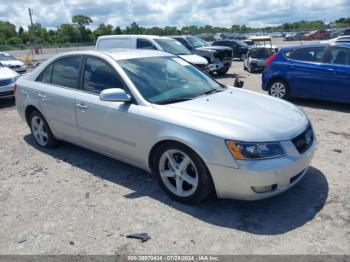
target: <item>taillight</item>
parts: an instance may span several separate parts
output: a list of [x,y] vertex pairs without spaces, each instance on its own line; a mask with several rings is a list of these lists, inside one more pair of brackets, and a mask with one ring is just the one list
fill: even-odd
[[265,62],[265,67],[269,66],[270,63],[275,59],[278,54],[277,51],[276,53],[269,57]]
[[16,94],[17,87],[16,82],[13,87],[14,94],[15,92]]

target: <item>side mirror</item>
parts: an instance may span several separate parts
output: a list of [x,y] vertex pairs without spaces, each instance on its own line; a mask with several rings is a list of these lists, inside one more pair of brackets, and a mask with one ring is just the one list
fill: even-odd
[[131,101],[131,97],[122,89],[118,88],[109,88],[111,89],[106,89],[101,92],[99,98],[100,96],[100,100],[104,101],[117,102],[129,102]]

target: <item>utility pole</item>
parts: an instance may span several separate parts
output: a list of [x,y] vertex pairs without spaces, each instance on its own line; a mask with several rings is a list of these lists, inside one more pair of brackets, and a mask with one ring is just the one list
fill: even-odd
[[32,37],[33,39],[32,44],[32,48],[33,60],[34,62],[35,48],[35,32],[33,24],[32,16],[33,10],[30,8],[28,8],[28,11],[30,19],[31,26],[32,32]]

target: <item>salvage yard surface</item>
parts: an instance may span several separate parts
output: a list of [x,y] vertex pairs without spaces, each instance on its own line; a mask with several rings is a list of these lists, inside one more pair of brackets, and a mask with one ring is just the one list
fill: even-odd
[[[25,122],[19,117],[10,99],[0,101],[0,254],[350,254],[350,106],[328,102],[297,100],[292,101],[303,109],[311,119],[317,133],[318,147],[309,172],[296,186],[283,194],[267,200],[249,202],[211,198],[196,206],[187,206],[170,200],[162,191],[153,176],[137,168],[64,142],[58,149],[46,150],[37,148]],[[261,74],[250,74],[242,70],[242,62],[235,61],[229,73],[218,81],[233,85],[233,73],[239,73],[245,82],[245,89],[261,92]],[[152,238],[146,242],[125,237],[135,233],[147,233]]]

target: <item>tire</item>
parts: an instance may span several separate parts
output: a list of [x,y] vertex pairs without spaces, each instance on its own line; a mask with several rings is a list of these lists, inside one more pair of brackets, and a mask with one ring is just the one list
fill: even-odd
[[229,71],[230,67],[231,66],[226,66],[220,69],[215,71],[217,74],[217,75],[222,76],[224,75]]
[[213,190],[213,186],[210,174],[204,162],[193,150],[182,144],[175,142],[170,142],[161,145],[157,150],[154,156],[154,170],[161,188],[168,194],[170,198],[179,202],[187,204],[194,204],[199,203],[205,199]]
[[274,97],[279,98],[286,100],[290,99],[291,95],[289,86],[287,82],[281,79],[276,79],[272,81],[271,81],[268,86],[268,94]]
[[40,112],[35,110],[30,114],[29,119],[29,123],[31,131],[32,134],[37,145],[43,148],[52,148],[56,147],[59,143],[59,142],[54,136],[52,133],[50,128],[47,122],[43,116]]

